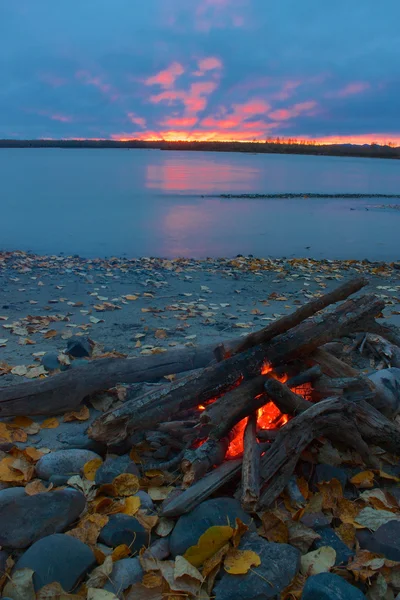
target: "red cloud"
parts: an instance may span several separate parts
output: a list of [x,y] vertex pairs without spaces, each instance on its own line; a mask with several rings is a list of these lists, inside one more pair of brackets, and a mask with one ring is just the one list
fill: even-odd
[[194,126],[197,122],[198,119],[196,117],[188,118],[182,117],[184,118],[169,118],[165,119],[162,123],[163,126],[172,127],[190,127]]
[[352,82],[343,88],[339,90],[334,92],[330,92],[326,94],[326,97],[337,98],[342,98],[361,93],[366,90],[370,88],[370,84],[366,82]]
[[[270,107],[270,105],[263,100],[259,99],[254,99],[242,104],[233,104],[231,114],[226,115],[227,110],[220,111],[220,114],[224,113],[224,118],[210,117],[204,119],[201,124],[203,127],[207,127],[227,129],[233,129],[243,127],[247,128],[247,119],[254,116],[259,115],[266,114]],[[265,123],[263,123],[263,127],[267,127]],[[258,121],[258,127],[260,122]]]
[[177,78],[184,73],[184,69],[181,64],[177,62],[173,62],[167,69],[161,71],[155,75],[145,80],[145,85],[159,85],[167,89],[173,86]]
[[169,103],[172,103],[176,101],[181,101],[184,105],[186,109],[186,116],[193,115],[205,109],[207,102],[207,96],[215,90],[218,85],[214,82],[199,82],[191,84],[191,85],[188,91],[180,90],[168,90],[156,95],[150,97],[150,101],[153,103],[159,103],[165,101]]
[[271,112],[268,116],[272,119],[278,121],[283,121],[288,120],[294,118],[298,116],[302,113],[307,113],[313,110],[317,106],[317,102],[313,101],[306,101],[308,102],[298,103],[291,107],[286,109],[279,109]]

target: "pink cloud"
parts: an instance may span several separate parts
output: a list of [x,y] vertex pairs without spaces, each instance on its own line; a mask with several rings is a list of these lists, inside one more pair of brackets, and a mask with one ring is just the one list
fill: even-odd
[[221,60],[215,57],[208,57],[198,61],[198,64],[199,70],[203,72],[222,68],[222,64]]
[[269,118],[278,121],[283,121],[291,119],[296,117],[303,113],[309,113],[317,106],[317,102],[313,101],[306,101],[308,102],[298,103],[291,107],[286,109],[278,109],[269,113]]
[[72,117],[66,115],[58,114],[53,114],[48,117],[52,120],[61,122],[65,123],[69,123],[73,121]]
[[184,73],[184,69],[181,64],[177,62],[173,62],[167,69],[161,71],[155,75],[145,80],[145,85],[159,85],[167,89],[173,86],[177,78]]
[[192,127],[196,124],[198,120],[196,117],[188,118],[183,117],[181,118],[166,118],[162,123],[163,126],[172,127]]
[[144,118],[136,116],[134,113],[131,112],[127,114],[129,118],[132,123],[144,128],[146,127],[146,121]]
[[360,82],[353,82],[349,84],[343,88],[336,91],[327,93],[325,97],[336,98],[344,98],[353,95],[361,93],[365,91],[370,88],[370,84],[366,82]]
[[186,111],[185,117],[192,116],[205,109],[207,102],[207,97],[216,89],[217,85],[214,81],[210,82],[200,82],[191,84],[188,91],[182,90],[167,90],[156,95],[150,96],[150,102],[155,103],[166,102],[170,104],[180,101],[184,104]]
[[[266,114],[271,107],[268,103],[261,99],[254,99],[242,104],[233,104],[231,114],[227,114],[226,109],[219,111],[219,115],[223,114],[223,119],[221,116],[204,118],[201,124],[204,127],[212,127],[226,129],[233,129],[241,127],[247,128],[247,120],[251,117]],[[262,122],[264,127],[267,125],[263,122]],[[261,120],[256,123],[261,123]]]
[[102,81],[101,77],[91,75],[88,71],[84,70],[80,70],[75,74],[76,78],[83,82],[86,85],[93,86],[100,90],[103,94],[109,96],[110,100],[114,102],[119,98],[119,94],[114,90],[113,90],[112,86]]

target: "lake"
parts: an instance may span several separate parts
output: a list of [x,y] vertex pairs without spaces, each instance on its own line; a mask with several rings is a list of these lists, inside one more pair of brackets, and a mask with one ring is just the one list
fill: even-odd
[[0,250],[22,249],[41,254],[79,254],[83,256],[186,256],[198,258],[251,254],[262,257],[305,256],[316,258],[367,258],[371,260],[396,260],[400,258],[400,210],[376,207],[380,205],[400,205],[400,199],[329,199],[319,198],[279,199],[220,198],[220,194],[288,193],[400,193],[400,163],[394,160],[293,155],[187,152],[115,149],[0,149],[0,188],[1,210]]

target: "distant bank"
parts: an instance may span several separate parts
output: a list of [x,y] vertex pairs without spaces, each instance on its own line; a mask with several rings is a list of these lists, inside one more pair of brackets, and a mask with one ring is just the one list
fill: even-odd
[[400,147],[382,146],[377,144],[365,145],[342,144],[324,145],[319,145],[311,143],[282,143],[267,142],[263,143],[255,142],[194,142],[176,141],[172,142],[164,141],[141,141],[137,140],[123,141],[101,140],[49,140],[0,140],[0,148],[78,148],[111,149],[115,148],[136,149],[154,149],[176,151],[242,152],[247,153],[293,154],[353,157],[383,158],[400,159]]

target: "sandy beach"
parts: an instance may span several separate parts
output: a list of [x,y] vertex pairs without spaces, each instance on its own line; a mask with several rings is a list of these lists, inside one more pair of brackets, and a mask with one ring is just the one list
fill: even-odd
[[[64,256],[38,256],[15,252],[0,254],[0,363],[14,366],[39,366],[43,352],[59,352],[66,348],[67,339],[73,335],[87,336],[98,345],[99,350],[114,351],[133,356],[162,352],[172,348],[220,341],[256,330],[352,277],[362,274],[369,278],[370,284],[363,292],[375,293],[387,302],[382,321],[400,325],[400,271],[397,263],[374,263],[351,261],[318,261],[307,259],[274,260],[239,257],[232,259],[208,259],[203,261],[184,259],[169,260],[152,258],[132,259],[88,259]],[[27,376],[8,374],[1,376],[1,385],[21,382]]]

